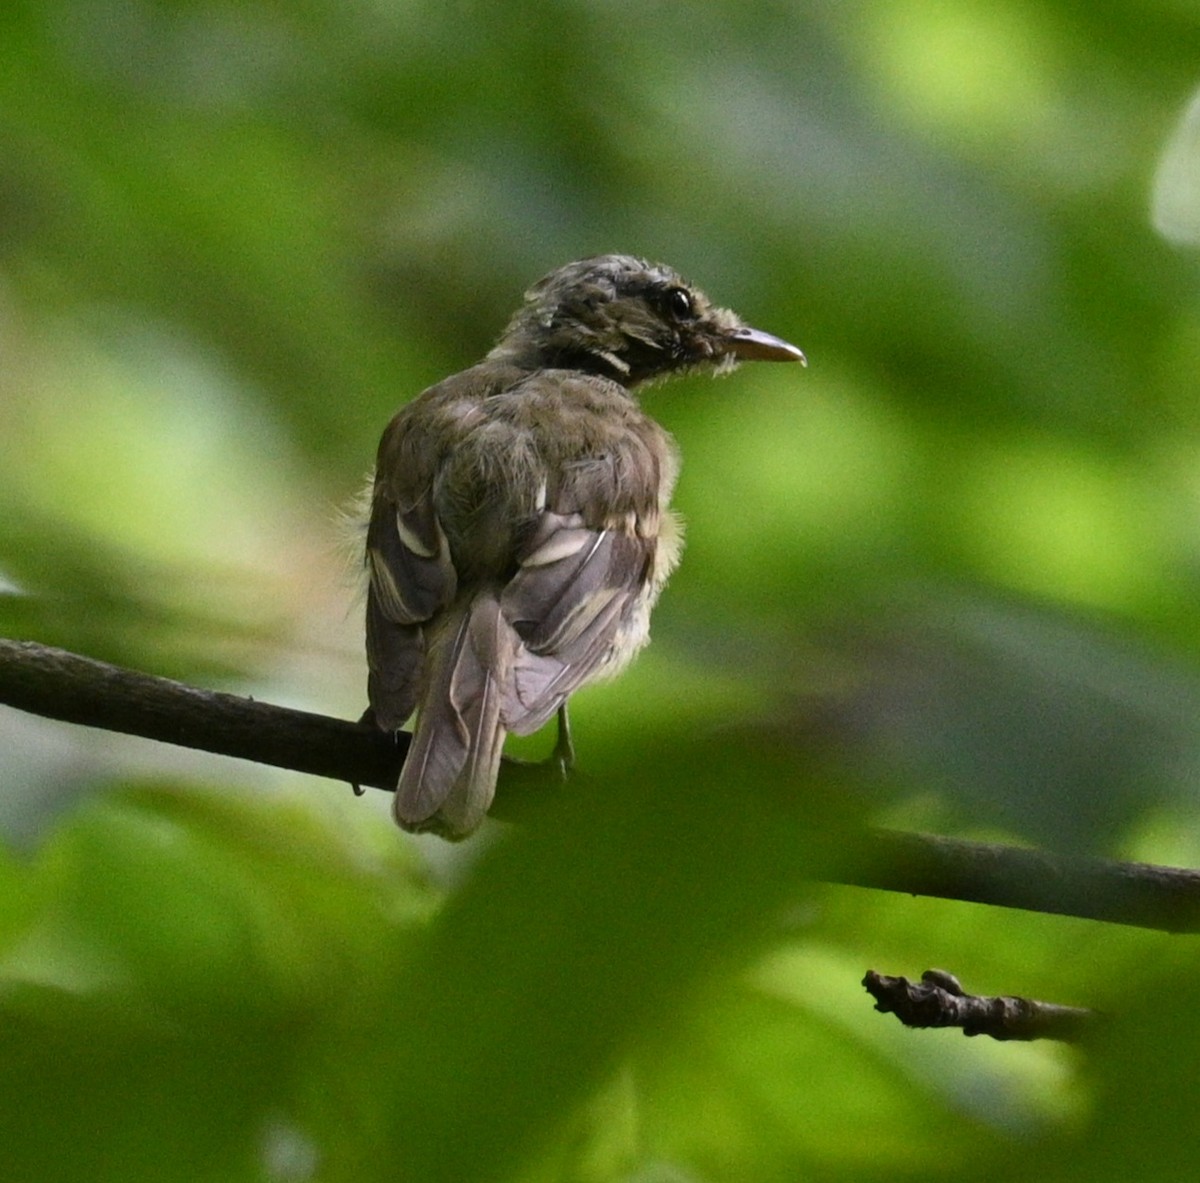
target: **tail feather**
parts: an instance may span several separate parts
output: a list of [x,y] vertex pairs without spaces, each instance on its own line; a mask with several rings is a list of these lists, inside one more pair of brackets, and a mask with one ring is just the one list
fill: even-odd
[[436,830],[450,836],[465,835],[478,826],[491,804],[506,732],[501,719],[502,692],[509,679],[518,644],[516,634],[502,616],[498,598],[488,591],[450,610],[430,648],[427,679],[422,694],[413,741],[399,779],[393,806],[397,823],[409,830]]

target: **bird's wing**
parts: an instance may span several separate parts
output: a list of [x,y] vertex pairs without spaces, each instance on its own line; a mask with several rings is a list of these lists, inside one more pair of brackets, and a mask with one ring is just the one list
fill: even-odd
[[458,581],[447,541],[433,506],[433,477],[438,449],[437,442],[426,438],[418,399],[393,419],[381,442],[367,534],[365,559],[369,578],[366,631],[371,713],[379,727],[391,731],[403,725],[417,705],[425,656],[425,624],[453,600]]
[[433,510],[431,490],[425,490],[410,507],[398,505],[387,495],[377,491],[368,528],[366,559],[369,573],[367,616],[368,693],[375,721],[386,730],[400,727],[416,707],[425,650],[423,624],[454,599],[457,580],[447,541]]
[[635,645],[636,621],[654,565],[655,539],[640,536],[622,520],[601,528],[588,528],[581,513],[559,514],[546,511],[520,557],[520,568],[501,594],[502,613],[521,639],[502,708],[504,723],[511,732],[527,735],[545,723],[569,694],[600,671],[619,652],[626,635]]
[[383,618],[402,625],[423,623],[454,598],[457,579],[447,540],[434,510],[432,490],[430,486],[419,492],[409,504],[398,504],[386,494],[376,494],[367,539],[367,557],[372,595]]
[[421,687],[427,647],[427,626],[455,600],[459,577],[434,502],[435,480],[442,465],[481,416],[479,408],[485,398],[512,385],[520,373],[511,367],[495,365],[473,367],[429,388],[394,417],[380,441],[367,535],[366,562],[369,578],[367,617],[368,691],[374,720],[384,730],[398,729],[415,710]]

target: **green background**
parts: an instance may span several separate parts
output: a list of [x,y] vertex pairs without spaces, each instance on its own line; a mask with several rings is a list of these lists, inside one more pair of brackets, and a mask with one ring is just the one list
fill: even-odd
[[[859,820],[1185,865],[1200,861],[1200,265],[1200,132],[1181,120],[1200,78],[1200,16],[1190,3],[957,2],[518,3],[12,1],[0,16],[0,631],[194,682],[352,719],[365,701],[351,503],[391,413],[431,381],[479,359],[531,281],[566,260],[612,249],[665,260],[754,324],[803,346],[810,368],[749,366],[719,383],[696,377],[647,392],[646,404],[680,441],[689,548],[655,616],[656,643],[627,676],[578,695],[573,718],[586,783],[459,848],[395,832],[384,796],[0,711],[0,1175],[28,1180],[493,1180],[658,1183],[818,1179],[1193,1179],[1196,942],[1112,926],[816,884]],[[968,989],[1102,1007],[1113,1021],[1086,1050],[907,1032],[873,1011],[858,982],[866,968],[915,976],[932,964],[957,972]]]

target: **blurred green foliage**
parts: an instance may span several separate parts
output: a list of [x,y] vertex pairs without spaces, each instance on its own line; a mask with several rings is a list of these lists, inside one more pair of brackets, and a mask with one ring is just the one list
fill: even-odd
[[[587,783],[459,851],[394,833],[381,806],[328,786],[1,713],[0,1177],[45,1180],[501,1180],[656,1183],[815,1179],[1180,1179],[1194,1175],[1195,942],[1094,924],[815,885],[857,818],[1187,864],[1200,860],[1200,399],[1198,121],[1179,123],[1200,80],[1200,16],[1188,4],[878,0],[812,4],[426,3],[14,0],[0,16],[0,632],[349,717],[364,703],[361,638],[339,513],[361,483],[389,414],[428,383],[479,358],[531,281],[567,259],[615,249],[666,260],[751,321],[806,348],[808,373],[749,367],[717,386],[698,378],[650,392],[646,400],[681,441],[688,553],[656,615],[656,646],[624,679],[580,696],[574,718]],[[909,1034],[872,1012],[857,983],[866,967],[915,975],[930,964],[954,969],[969,988],[1102,1006],[1115,1017],[1096,1047],[988,1046],[948,1032]]]

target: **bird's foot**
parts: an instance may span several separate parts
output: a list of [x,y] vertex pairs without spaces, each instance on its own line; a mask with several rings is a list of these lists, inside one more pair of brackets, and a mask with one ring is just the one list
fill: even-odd
[[558,708],[558,723],[556,743],[546,763],[557,770],[564,781],[568,779],[574,767],[575,761],[575,752],[572,740],[566,702]]

